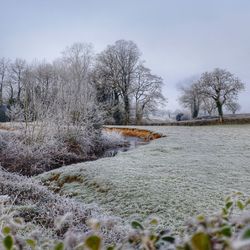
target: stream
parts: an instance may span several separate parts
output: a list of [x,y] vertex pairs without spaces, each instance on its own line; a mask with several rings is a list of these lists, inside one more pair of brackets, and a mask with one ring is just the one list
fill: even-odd
[[145,142],[144,139],[138,137],[126,136],[125,135],[126,143],[127,141],[126,145],[120,147],[112,148],[107,150],[103,153],[102,158],[107,157],[112,157],[116,156],[119,152],[124,152],[135,149],[136,148],[139,146],[145,145],[149,143],[150,142]]

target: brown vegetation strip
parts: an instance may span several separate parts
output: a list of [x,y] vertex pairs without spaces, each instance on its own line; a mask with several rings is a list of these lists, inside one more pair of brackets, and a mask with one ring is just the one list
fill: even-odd
[[0,123],[0,130],[14,131],[15,129],[6,125]]
[[147,130],[140,129],[136,128],[129,128],[111,127],[105,127],[104,130],[109,131],[113,131],[120,132],[123,136],[136,137],[143,139],[144,141],[148,141],[160,138],[165,137],[165,135],[158,133]]

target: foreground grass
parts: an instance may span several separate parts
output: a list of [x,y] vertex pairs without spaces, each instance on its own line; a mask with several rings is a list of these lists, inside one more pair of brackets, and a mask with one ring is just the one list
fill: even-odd
[[[31,226],[15,213],[11,213],[5,197],[0,197],[0,228],[1,232],[0,237],[0,243],[5,250],[24,249],[28,249],[37,250],[41,249],[70,250],[99,250],[103,249],[110,250],[140,249],[147,250],[155,250],[159,249],[172,250],[246,250],[250,249],[250,219],[249,208],[250,200],[241,193],[237,192],[231,196],[227,197],[221,211],[213,215],[205,216],[201,214],[189,221],[183,233],[178,235],[174,234],[167,229],[160,229],[158,218],[152,217],[143,222],[132,220],[131,225],[122,238],[117,239],[113,238],[111,242],[106,242],[103,233],[104,225],[99,219],[90,219],[88,222],[90,229],[87,233],[80,235],[75,232],[70,228],[61,239],[55,236],[50,237],[40,231],[38,237],[38,232],[33,231],[27,235],[27,229]],[[68,214],[55,218],[54,231],[62,230],[68,222]],[[112,230],[110,226],[106,227],[105,231],[109,234]]]

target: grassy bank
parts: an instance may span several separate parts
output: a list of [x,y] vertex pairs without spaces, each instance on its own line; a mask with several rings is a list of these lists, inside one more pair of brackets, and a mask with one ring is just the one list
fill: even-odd
[[135,128],[121,127],[105,127],[104,130],[110,132],[115,132],[113,131],[120,133],[124,136],[131,137],[137,137],[143,139],[144,141],[148,141],[165,137],[165,135],[155,132],[153,132],[149,130]]

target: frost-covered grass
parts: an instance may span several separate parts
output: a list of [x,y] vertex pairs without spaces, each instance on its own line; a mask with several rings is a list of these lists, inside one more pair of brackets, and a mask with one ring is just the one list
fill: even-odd
[[78,236],[81,237],[91,232],[91,227],[89,227],[88,220],[94,218],[102,223],[102,227],[100,232],[103,236],[105,241],[110,242],[120,240],[124,234],[126,229],[119,218],[112,217],[100,209],[94,204],[85,205],[83,202],[79,202],[69,198],[53,193],[43,186],[39,182],[28,177],[20,176],[16,174],[5,172],[0,166],[0,231],[2,231],[2,224],[1,219],[4,219],[9,224],[13,224],[11,221],[13,216],[16,217],[22,217],[26,223],[25,227],[19,227],[19,234],[26,237],[34,233],[37,235],[37,239],[41,242],[45,239],[59,239],[65,236],[65,232],[72,233],[73,232],[78,241]]
[[[249,195],[250,161],[250,126],[246,125],[236,126],[188,127],[145,127],[148,129],[165,134],[167,137],[152,141],[151,143],[131,151],[119,153],[115,158],[106,158],[93,162],[81,163],[69,166],[41,175],[39,178],[53,189],[62,194],[67,194],[87,203],[95,202],[106,211],[124,218],[129,219],[137,214],[144,216],[155,214],[163,218],[165,225],[176,228],[183,224],[186,219],[201,212],[216,211],[223,201],[223,197],[235,190],[245,191]],[[70,175],[74,181],[67,181]]]
[[[59,240],[57,236],[48,237],[46,231],[32,231],[29,235],[21,233],[30,229],[30,225],[21,218],[12,213],[6,212],[6,197],[0,197],[0,244],[7,250],[17,249],[19,250],[26,249],[39,250],[43,249],[88,250],[116,249],[123,250],[131,249],[160,250],[249,250],[250,244],[250,230],[249,225],[250,219],[249,208],[250,200],[241,193],[237,192],[225,198],[225,203],[220,212],[206,216],[201,214],[189,221],[182,234],[176,235],[166,228],[161,231],[158,218],[152,217],[140,222],[135,220],[131,221],[131,226],[126,228],[124,237],[118,241],[114,238],[108,243],[102,229],[106,228],[106,233],[112,231],[112,225],[105,226],[99,219],[91,219],[88,223],[91,229],[88,233],[76,234],[76,232],[68,231]],[[56,219],[55,231],[64,226],[68,219],[68,214]]]

